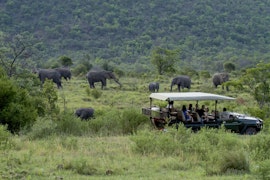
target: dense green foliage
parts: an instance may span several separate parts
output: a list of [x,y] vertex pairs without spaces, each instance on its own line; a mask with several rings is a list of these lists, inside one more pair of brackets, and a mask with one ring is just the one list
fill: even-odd
[[[242,90],[237,90],[233,86],[229,92],[220,89],[213,89],[208,72],[202,72],[198,78],[194,78],[191,91],[201,91],[227,95],[237,98],[236,102],[222,102],[218,104],[219,108],[226,107],[230,110],[257,115],[264,119],[265,127],[261,133],[253,136],[242,136],[228,132],[223,129],[203,129],[195,134],[183,126],[178,129],[167,127],[165,132],[154,129],[147,117],[141,114],[141,108],[149,106],[148,82],[154,77],[121,77],[122,88],[112,81],[108,81],[107,88],[101,91],[100,86],[90,90],[87,81],[76,77],[69,81],[63,81],[63,89],[57,89],[51,81],[45,81],[43,88],[39,88],[27,78],[12,81],[16,85],[23,84],[22,89],[37,100],[31,102],[40,109],[39,115],[29,128],[21,128],[18,136],[12,136],[4,125],[0,127],[0,151],[6,154],[0,163],[0,174],[2,178],[9,179],[23,178],[38,179],[54,178],[81,179],[97,178],[122,179],[130,178],[135,179],[142,177],[149,179],[175,179],[180,177],[184,179],[236,179],[243,176],[250,178],[258,177],[262,178],[268,176],[269,155],[269,120],[258,106],[255,100],[245,89],[246,84]],[[88,121],[82,121],[74,116],[74,110],[80,107],[95,107],[95,118]],[[167,91],[170,86],[171,77],[163,75],[156,77],[160,84],[160,91]],[[201,102],[210,107],[214,107],[214,102]],[[9,82],[5,87],[13,85],[10,78],[5,77]],[[175,107],[182,105],[175,103]],[[158,105],[166,106],[166,103]],[[21,120],[17,116],[15,120]],[[201,77],[204,81],[200,82]]]
[[89,122],[77,121],[67,118],[60,122],[51,122],[45,119],[35,122],[41,126],[34,126],[32,131],[28,135],[30,136],[12,137],[4,127],[0,125],[0,151],[5,153],[0,163],[0,176],[4,179],[44,179],[48,178],[53,179],[57,178],[66,179],[87,179],[91,178],[96,179],[124,179],[128,178],[135,179],[142,177],[148,179],[174,179],[178,178],[189,179],[240,179],[244,177],[248,179],[268,179],[269,175],[269,132],[265,131],[255,136],[241,136],[227,132],[223,129],[203,129],[197,133],[193,133],[181,125],[178,131],[170,128],[168,132],[160,131],[154,131],[148,128],[144,130],[139,130],[135,134],[122,136],[108,136],[104,134],[97,135],[90,131],[80,134],[77,132],[84,132],[79,129],[88,126]]
[[33,123],[36,119],[38,114],[33,102],[34,102],[33,98],[29,95],[28,91],[19,87],[18,87],[16,83],[4,77],[0,77],[0,100],[1,98],[0,107],[1,111],[0,112],[0,118],[1,124],[7,125],[8,129],[12,132],[14,133],[18,133],[23,127],[29,127],[33,125]]
[[[0,4],[1,8],[0,13],[1,32],[12,37],[18,34],[26,34],[32,41],[39,55],[35,59],[40,65],[47,61],[51,63],[61,56],[66,55],[72,59],[75,65],[89,55],[92,64],[101,64],[105,61],[115,66],[119,66],[126,71],[134,71],[141,72],[149,68],[151,50],[157,46],[173,50],[180,50],[181,54],[178,59],[178,65],[179,69],[186,67],[199,70],[222,71],[224,62],[229,61],[235,64],[237,69],[256,64],[257,60],[269,61],[269,30],[270,20],[268,16],[270,3],[266,0],[258,1],[227,0],[223,1],[215,0],[196,0],[190,1],[178,0],[158,1],[146,0],[132,1],[124,0],[94,1],[76,0],[64,2],[53,0],[44,1],[25,0],[21,1],[3,0]],[[134,66],[128,65],[135,62]]]
[[[105,179],[109,174],[112,179],[136,179],[190,179],[238,179],[244,175],[246,179],[260,178],[266,180],[269,176],[269,141],[269,106],[270,102],[269,85],[269,27],[270,23],[269,12],[270,2],[265,0],[258,1],[224,0],[226,1],[210,0],[127,1],[127,0],[92,1],[80,0],[64,1],[4,0],[0,2],[0,122],[0,152],[6,155],[0,161],[0,179],[78,179],[91,177]],[[236,102],[219,102],[219,107],[228,107],[228,110],[248,114],[262,118],[265,124],[263,131],[255,136],[241,136],[227,132],[223,129],[203,129],[196,134],[181,126],[178,131],[168,126],[165,132],[155,130],[147,117],[141,114],[141,108],[149,106],[148,83],[154,81],[160,82],[160,92],[168,92],[172,77],[181,73],[188,75],[192,78],[191,91],[200,91],[228,95],[236,98]],[[29,72],[35,66],[50,67],[71,66],[73,78],[69,81],[62,81],[63,89],[57,89],[51,81],[46,81],[41,89],[37,77]],[[86,72],[94,66],[99,66],[106,70],[113,70],[120,79],[122,87],[109,80],[105,89],[101,90],[98,84],[95,89],[90,89],[85,77]],[[223,91],[220,86],[214,90],[211,80],[211,73],[223,70],[230,72],[230,91]],[[74,116],[74,110],[81,107],[93,107],[95,111],[95,118],[88,121],[82,121]],[[213,109],[214,102],[200,102]],[[159,107],[167,106],[164,102],[160,102]],[[178,109],[181,104],[174,104]],[[10,131],[19,135],[11,135]]]

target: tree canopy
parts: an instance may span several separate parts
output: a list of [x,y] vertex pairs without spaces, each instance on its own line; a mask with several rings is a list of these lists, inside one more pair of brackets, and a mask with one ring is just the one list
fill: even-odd
[[226,0],[222,1],[216,0],[196,0],[192,1],[178,0],[157,1],[149,0],[128,1],[118,0],[82,1],[84,0],[62,1],[49,0],[45,1],[24,0],[16,2],[8,0],[4,0],[0,2],[1,9],[0,13],[1,33],[13,36],[26,33],[31,34],[36,41],[34,46],[39,52],[40,56],[34,59],[37,63],[42,64],[50,59],[65,55],[73,59],[74,66],[87,55],[93,60],[99,58],[115,66],[129,67],[125,71],[136,70],[135,66],[124,66],[128,64],[135,64],[144,65],[151,70],[153,66],[149,67],[151,52],[157,46],[167,49],[181,49],[180,59],[176,63],[176,67],[189,67],[199,70],[208,70],[214,72],[223,70],[223,64],[227,61],[234,63],[236,68],[244,68],[256,65],[259,59],[269,63],[269,27],[270,23],[269,14],[270,1],[265,0],[259,1]]
[[153,51],[151,57],[151,62],[156,68],[159,75],[161,75],[167,72],[167,73],[171,73],[176,71],[175,66],[176,61],[177,59],[178,51],[174,50],[170,50],[161,48],[160,47],[156,47]]

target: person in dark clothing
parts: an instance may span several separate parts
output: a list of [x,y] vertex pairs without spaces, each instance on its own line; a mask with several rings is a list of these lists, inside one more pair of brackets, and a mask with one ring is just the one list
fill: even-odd
[[203,119],[204,119],[205,111],[205,105],[202,105],[201,109],[198,109],[197,112],[199,116]]
[[193,112],[194,108],[193,110],[193,105],[191,104],[189,104],[188,110],[191,112]]
[[193,122],[193,118],[190,114],[188,110],[187,110],[185,105],[183,105],[182,110],[185,117],[186,121],[190,121]]

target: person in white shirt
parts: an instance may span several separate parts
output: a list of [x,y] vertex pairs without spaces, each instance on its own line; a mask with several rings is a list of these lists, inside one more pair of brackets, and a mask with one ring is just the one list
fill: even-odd
[[220,118],[223,119],[227,120],[230,119],[230,114],[224,106],[223,110],[224,111],[220,113]]

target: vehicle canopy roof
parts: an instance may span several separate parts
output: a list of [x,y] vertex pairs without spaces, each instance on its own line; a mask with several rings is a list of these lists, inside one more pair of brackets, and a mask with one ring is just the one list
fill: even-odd
[[150,95],[150,99],[156,99],[166,101],[192,101],[209,100],[213,100],[217,101],[218,100],[234,100],[236,99],[231,97],[220,95],[215,94],[200,92],[179,92],[177,93],[153,93]]

